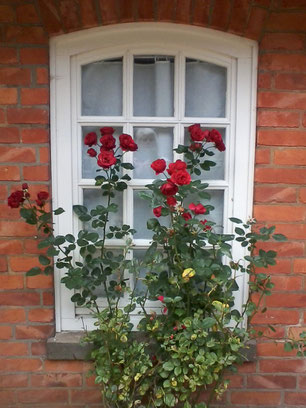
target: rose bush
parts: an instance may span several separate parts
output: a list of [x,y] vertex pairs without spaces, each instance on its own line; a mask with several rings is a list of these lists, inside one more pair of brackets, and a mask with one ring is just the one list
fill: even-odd
[[[77,235],[54,236],[51,215],[45,208],[48,193],[40,192],[34,204],[29,195],[27,185],[10,195],[7,203],[13,208],[21,207],[20,213],[27,223],[34,224],[45,234],[38,247],[47,249],[46,255],[38,256],[43,268],[33,267],[27,274],[53,273],[51,258],[55,256],[55,267],[67,271],[61,282],[74,291],[71,300],[79,306],[88,307],[96,320],[96,330],[88,333],[85,340],[93,344],[92,357],[95,380],[100,386],[104,407],[137,408],[167,407],[202,408],[207,407],[226,390],[228,382],[223,376],[244,360],[242,350],[255,333],[247,324],[257,312],[264,312],[260,302],[273,286],[267,274],[255,272],[255,267],[266,268],[276,263],[274,251],[256,250],[257,241],[284,240],[282,235],[274,233],[274,227],[255,229],[252,220],[244,222],[236,218],[230,218],[236,226],[233,234],[224,234],[210,217],[214,209],[209,201],[208,184],[192,178],[216,165],[211,159],[216,149],[222,152],[226,148],[218,130],[203,131],[197,123],[189,127],[191,144],[187,146],[180,145],[175,151],[185,157],[167,165],[164,159],[157,159],[151,164],[152,172],[164,175],[164,179],[156,179],[141,195],[152,209],[153,217],[148,220],[147,227],[152,233],[152,242],[142,260],[129,260],[127,255],[132,247],[134,230],[127,225],[109,225],[110,214],[119,210],[113,200],[116,193],[125,190],[130,179],[124,170],[132,170],[133,166],[122,159],[126,151],[136,151],[138,147],[130,135],[121,134],[117,149],[112,127],[102,127],[100,142],[94,132],[87,134],[83,143],[91,148],[86,152],[97,162],[98,169],[105,173],[96,177],[96,183],[107,202],[90,211],[84,206],[76,205],[73,210],[85,226]],[[240,310],[235,304],[235,292],[239,290],[237,279],[244,274],[249,275],[249,298]],[[120,253],[113,253],[106,247],[106,239],[125,239],[126,244]],[[233,259],[232,243],[240,243],[246,252],[244,259]],[[108,306],[101,310],[98,305],[96,290],[103,287]],[[298,348],[303,353],[304,344],[287,340],[286,349]],[[135,283],[132,288],[127,283],[126,274],[128,270]],[[52,212],[57,216],[65,210],[60,208]],[[80,255],[81,260],[75,261],[74,252]],[[252,297],[254,293],[259,302],[255,303]],[[196,197],[188,204],[189,196]],[[126,298],[124,308],[119,305]]]

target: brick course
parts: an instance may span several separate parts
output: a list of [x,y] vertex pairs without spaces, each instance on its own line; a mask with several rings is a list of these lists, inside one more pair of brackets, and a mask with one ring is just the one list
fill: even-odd
[[[32,194],[50,187],[49,156],[49,92],[48,41],[51,36],[103,25],[137,21],[159,21],[188,24],[220,30],[257,40],[259,45],[257,144],[255,178],[254,213],[261,223],[276,224],[277,231],[288,235],[289,242],[264,246],[279,251],[280,263],[271,269],[275,286],[273,295],[267,300],[268,312],[254,318],[255,327],[272,336],[284,336],[290,326],[297,327],[306,319],[306,251],[305,247],[306,229],[306,160],[306,13],[305,0],[52,0],[0,0],[0,158],[0,333],[0,405],[7,408],[37,406],[47,408],[92,408],[100,406],[100,396],[92,380],[85,377],[90,364],[81,362],[49,361],[45,359],[45,339],[54,333],[54,305],[52,277],[25,278],[26,270],[37,264],[37,245],[34,228],[19,221],[17,211],[6,208],[6,196],[21,183],[28,180]],[[302,406],[306,404],[306,362],[282,351],[272,340],[258,343],[258,362],[243,364],[224,399],[227,406],[265,406],[270,407]],[[267,324],[276,324],[276,335],[268,331]]]

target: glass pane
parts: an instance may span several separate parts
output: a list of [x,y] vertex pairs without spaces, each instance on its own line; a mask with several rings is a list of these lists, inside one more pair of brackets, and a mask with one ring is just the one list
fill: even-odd
[[136,127],[134,130],[134,137],[135,141],[138,145],[138,150],[134,153],[134,157],[133,159],[135,168],[134,171],[134,178],[149,179],[156,178],[155,173],[150,166],[153,161],[157,159],[164,159],[168,164],[173,161],[173,128],[166,128],[158,127],[154,128],[140,127]]
[[186,61],[186,88],[185,111],[185,115],[188,117],[225,117],[226,93],[226,80],[227,68],[206,62],[187,58]]
[[[212,156],[205,156],[205,160],[213,161],[216,162],[216,166],[212,167],[207,171],[202,170],[201,176],[192,175],[192,179],[209,180],[224,180],[225,176],[225,151],[221,152],[214,148],[215,149],[209,149],[216,153]],[[188,146],[192,143],[188,129],[189,128],[185,128],[184,133],[184,144]],[[226,146],[226,128],[214,128],[219,131],[222,136],[223,141]],[[207,143],[206,148],[214,146],[214,143]],[[202,130],[211,130],[213,127],[203,127]]]
[[[91,157],[87,154],[88,146],[84,146],[84,139],[87,134],[91,132],[95,132],[99,138],[101,137],[100,130],[101,126],[83,126],[82,129],[82,143],[81,141],[82,147],[82,178],[89,179],[93,179],[101,173],[95,171],[100,168],[97,165],[96,159]],[[123,132],[123,127],[114,127],[115,131],[113,135],[116,140],[116,145],[119,146],[119,137]],[[99,148],[96,148],[97,152],[99,153]]]
[[[134,190],[134,228],[137,232],[133,235],[135,239],[151,239],[153,234],[152,231],[147,229],[147,220],[151,218],[155,218],[153,213],[153,209],[149,205],[149,201],[139,197],[139,190]],[[169,226],[170,221],[169,216],[163,217],[158,218],[161,225]]]
[[173,116],[174,112],[174,57],[168,56],[134,56],[134,77],[133,82],[134,116],[159,116],[164,117],[169,116]]
[[117,58],[93,62],[82,66],[82,115],[118,116],[122,116],[122,100],[123,78],[123,58]]
[[[102,196],[102,190],[98,188],[95,189],[83,189],[83,205],[87,207],[89,211],[99,205],[107,206],[107,197]],[[109,213],[109,221],[108,225],[117,226],[121,226],[123,223],[123,216],[122,193],[116,192],[115,197],[111,199],[111,203],[114,203],[118,205],[118,210],[115,214],[114,212]],[[102,229],[98,229],[97,233],[102,233]],[[87,223],[87,228],[89,228],[89,225]],[[107,232],[109,229],[107,227]]]
[[[139,295],[143,295],[146,291],[146,286],[143,282],[143,278],[145,277],[147,271],[146,268],[141,268],[139,272],[139,275],[137,280],[135,275],[133,284],[134,288],[136,284],[135,294],[141,296]],[[133,258],[137,259],[141,262],[143,260],[146,252],[146,248],[141,250],[133,250]]]
[[[110,281],[116,281],[119,285],[121,276],[119,271],[116,272],[118,273],[114,273],[109,276],[108,276],[107,280],[108,284]],[[94,294],[98,296],[99,297],[106,297],[106,293],[103,285],[100,285],[102,286],[96,288],[94,292]],[[114,254],[115,257],[123,253],[121,252],[123,251],[116,249],[114,249],[108,248],[105,250],[110,251]]]
[[216,223],[216,226],[213,227],[216,232],[222,232],[223,228],[223,218],[224,196],[224,191],[220,190],[203,190],[209,193],[211,197],[210,200],[201,198],[195,195],[190,195],[184,202],[184,208],[188,208],[189,204],[193,202],[196,204],[200,203],[205,206],[210,205],[214,206],[214,210],[212,210],[210,214],[197,215],[197,219],[203,220],[206,219],[209,221],[212,221]]

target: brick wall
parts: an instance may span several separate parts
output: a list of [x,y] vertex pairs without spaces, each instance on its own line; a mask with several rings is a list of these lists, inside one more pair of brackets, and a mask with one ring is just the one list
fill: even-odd
[[[37,251],[34,229],[19,220],[18,210],[7,209],[6,196],[24,181],[29,182],[31,194],[50,187],[49,158],[49,115],[48,38],[54,35],[102,25],[138,21],[161,21],[190,24],[226,31],[257,40],[260,45],[258,96],[258,118],[254,215],[261,223],[276,224],[279,232],[287,234],[289,242],[273,244],[281,256],[278,266],[271,269],[275,286],[274,293],[267,301],[270,310],[257,318],[256,324],[265,329],[268,322],[276,325],[276,336],[282,336],[290,330],[294,335],[300,326],[306,325],[305,259],[306,217],[306,54],[306,0],[66,0],[0,0],[0,211],[0,407],[13,408],[37,407],[44,408],[83,407],[91,408],[100,406],[99,392],[85,374],[88,364],[82,362],[48,361],[45,357],[45,339],[54,333],[53,283],[50,277],[25,278],[25,271],[37,264]],[[230,390],[225,397],[227,406],[293,407],[306,405],[306,362],[286,353],[272,341],[260,341],[257,348],[258,358],[256,362],[245,364],[233,378]]]

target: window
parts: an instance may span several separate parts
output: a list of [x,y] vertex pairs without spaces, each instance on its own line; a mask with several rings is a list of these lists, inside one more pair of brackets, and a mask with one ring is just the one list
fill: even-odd
[[[167,24],[144,23],[100,28],[58,37],[51,41],[51,114],[53,199],[55,208],[60,205],[67,211],[57,219],[56,233],[65,234],[72,231],[77,232],[81,226],[72,213],[72,204],[84,204],[89,208],[94,207],[101,197],[94,181],[95,173],[93,160],[86,156],[83,144],[84,136],[91,131],[98,131],[101,126],[113,126],[118,137],[122,132],[132,134],[139,147],[137,152],[127,154],[126,160],[133,162],[135,169],[128,174],[132,177],[127,190],[117,197],[121,210],[115,216],[115,221],[126,223],[135,228],[133,256],[141,258],[150,241],[150,233],[145,228],[145,220],[151,216],[151,211],[137,195],[154,178],[149,164],[157,158],[164,158],[168,163],[181,157],[171,150],[179,144],[184,144],[189,124],[200,123],[208,128],[217,128],[222,134],[227,148],[226,152],[215,156],[218,164],[207,176],[212,204],[216,207],[214,221],[223,226],[225,232],[231,232],[232,227],[227,220],[231,215],[246,219],[251,216],[252,206],[253,172],[255,143],[254,134],[255,91],[257,51],[256,44],[251,41],[205,29]],[[60,285],[61,271],[55,271],[57,330],[81,330],[84,324],[90,328],[93,322],[85,310],[77,309],[70,300],[71,293],[64,287]],[[236,303],[241,304],[247,295],[246,282],[242,281]],[[121,240],[110,240],[107,245],[120,251]],[[100,291],[102,306],[104,300]],[[241,249],[237,247],[238,256]]]

